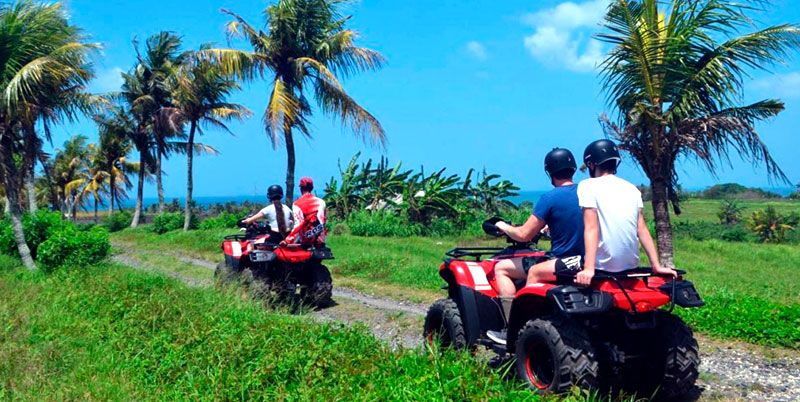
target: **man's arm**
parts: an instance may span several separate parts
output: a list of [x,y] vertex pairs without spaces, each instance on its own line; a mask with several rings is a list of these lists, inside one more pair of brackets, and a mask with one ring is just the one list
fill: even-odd
[[653,272],[659,274],[666,274],[674,276],[677,276],[677,272],[671,268],[661,266],[656,249],[655,245],[648,227],[647,226],[641,209],[640,208],[638,218],[638,234],[639,240],[651,265]]
[[583,208],[584,228],[584,241],[585,249],[584,266],[583,270],[576,275],[576,283],[587,286],[590,285],[595,272],[596,259],[599,237],[599,226],[597,209],[593,208]]
[[504,222],[497,222],[496,225],[499,229],[507,234],[512,239],[519,242],[526,242],[531,241],[536,234],[544,227],[545,222],[532,213],[525,223],[521,226],[515,227]]

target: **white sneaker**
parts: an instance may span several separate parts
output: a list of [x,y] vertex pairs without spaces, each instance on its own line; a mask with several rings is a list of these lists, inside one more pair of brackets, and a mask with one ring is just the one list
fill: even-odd
[[488,338],[498,344],[502,345],[506,345],[507,333],[507,329],[504,329],[500,331],[495,331],[489,330],[486,334]]

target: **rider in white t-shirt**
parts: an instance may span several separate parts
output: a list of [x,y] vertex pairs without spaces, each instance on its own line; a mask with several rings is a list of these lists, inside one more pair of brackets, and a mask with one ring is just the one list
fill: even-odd
[[294,218],[292,210],[287,206],[281,203],[283,196],[283,189],[278,185],[273,185],[268,188],[267,196],[271,203],[254,215],[243,220],[245,224],[249,224],[258,220],[258,219],[265,218],[269,226],[272,233],[270,237],[270,241],[281,241],[284,237],[288,235],[293,226]]
[[650,262],[654,273],[661,274],[678,275],[674,269],[661,266],[650,231],[646,225],[642,212],[643,204],[640,192],[634,185],[616,176],[616,171],[621,159],[614,143],[608,140],[597,140],[588,145],[584,154],[584,162],[589,171],[591,178],[581,181],[578,186],[577,192],[579,203],[583,210],[584,222],[585,259],[583,270],[576,275],[576,283],[588,286],[591,282],[596,269],[612,272],[618,272],[636,268],[639,264],[639,244],[640,242]]

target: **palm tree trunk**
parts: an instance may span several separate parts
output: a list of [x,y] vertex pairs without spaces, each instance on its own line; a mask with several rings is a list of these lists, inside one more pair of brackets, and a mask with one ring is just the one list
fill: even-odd
[[98,215],[98,200],[95,196],[94,205],[94,220],[95,224],[99,224]]
[[658,248],[659,259],[662,265],[674,267],[673,246],[673,238],[669,212],[668,208],[669,204],[667,182],[663,179],[651,179],[652,205],[654,213],[656,228],[656,237]]
[[162,178],[162,171],[161,167],[162,165],[162,153],[157,149],[156,166],[156,176],[158,199],[158,213],[160,214],[164,213],[165,207],[165,203],[163,187]]
[[141,148],[140,153],[139,170],[139,174],[137,188],[137,197],[136,201],[134,214],[131,226],[133,228],[138,227],[140,218],[142,212],[143,196],[143,191],[145,172],[145,154],[146,150]]
[[36,266],[34,262],[29,248],[26,242],[21,219],[21,213],[18,202],[19,196],[17,186],[17,174],[14,159],[12,154],[13,144],[13,139],[4,126],[0,126],[0,168],[2,168],[2,174],[7,196],[7,202],[12,229],[17,245],[17,249],[21,259],[25,267],[30,270],[35,270]]
[[286,184],[285,192],[286,196],[286,204],[292,205],[293,201],[294,180],[295,164],[295,152],[291,128],[285,132],[285,141],[287,153],[287,161]]
[[192,213],[191,209],[193,186],[193,144],[196,127],[196,121],[192,121],[191,123],[187,146],[187,190],[185,202],[185,212],[184,231],[189,231]]
[[43,156],[39,153],[39,160],[41,165],[42,165],[45,176],[48,178],[49,196],[53,211],[57,211],[60,210],[59,199],[56,188],[53,184],[53,176],[50,168]]
[[35,130],[33,126],[29,124],[25,124],[24,135],[23,139],[25,150],[22,167],[23,171],[23,184],[27,194],[28,209],[30,213],[35,213],[37,209],[35,189],[34,181],[35,177],[35,163],[38,150]]
[[108,170],[110,171],[109,176],[110,183],[109,190],[109,211],[108,213],[110,217],[114,212],[115,189],[116,184],[115,183],[115,176],[113,172],[113,167]]

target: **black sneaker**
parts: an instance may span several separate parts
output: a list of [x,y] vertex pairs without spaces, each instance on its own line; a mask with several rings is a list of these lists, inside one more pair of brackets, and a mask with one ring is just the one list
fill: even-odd
[[498,344],[502,345],[506,345],[507,333],[507,329],[504,329],[500,331],[495,331],[489,330],[486,334],[488,338]]

